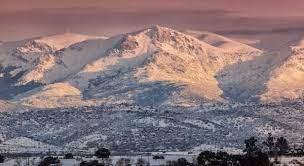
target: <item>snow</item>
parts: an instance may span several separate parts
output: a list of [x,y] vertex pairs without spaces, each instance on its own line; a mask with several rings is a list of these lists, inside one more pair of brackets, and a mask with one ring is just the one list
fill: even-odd
[[272,133],[274,135],[280,135],[284,134],[284,129],[282,129],[278,127],[271,126],[270,124],[265,124],[265,126],[257,128],[256,131],[258,133],[261,135],[265,136],[265,137],[269,134],[267,133]]
[[38,39],[35,40],[38,42],[44,43],[46,44],[57,50],[59,50],[65,48],[66,48],[72,45],[72,44],[79,43],[86,40],[100,38],[105,38],[107,37],[102,37],[90,36],[78,34],[67,32],[66,33],[55,35],[44,37],[42,37]]
[[189,123],[200,127],[203,128],[210,130],[213,130],[211,131],[215,132],[215,127],[212,123],[206,122],[208,123],[198,120],[185,120],[185,123]]
[[[165,159],[155,160],[151,158],[154,156],[148,155],[144,155],[146,154],[140,155],[120,156],[110,156],[110,159],[111,163],[115,164],[119,159],[130,159],[131,161],[132,166],[136,163],[138,159],[142,159],[150,163],[151,166],[157,166],[162,164],[166,164],[166,161],[176,160],[180,158],[184,158],[191,162],[195,159],[195,156],[181,153],[163,154],[162,153],[158,155],[161,155],[165,157]],[[82,161],[101,160],[98,162],[102,162],[102,159],[96,159],[95,157],[91,158],[80,158],[82,157],[75,156],[76,159],[64,159],[60,158],[60,159],[62,166],[74,166],[80,164],[81,160]],[[26,166],[27,162],[25,158],[20,158],[18,159],[12,159],[4,163],[0,164],[0,166],[13,166],[18,162],[22,164],[19,166]],[[31,157],[33,158],[29,158],[30,164],[35,163],[35,164],[39,163],[40,159],[39,158],[35,158]],[[156,156],[159,153],[155,153]]]
[[171,125],[175,125],[174,124],[168,123],[165,121],[165,119],[156,120],[156,119],[149,117],[146,118],[134,120],[134,122],[139,123],[150,124],[155,127],[167,127]]
[[[14,96],[12,100],[1,102],[1,111],[17,109],[19,112],[11,115],[1,119],[6,132],[15,133],[9,139],[18,145],[29,144],[37,145],[34,140],[27,140],[26,136],[30,135],[38,140],[48,139],[48,141],[56,144],[57,137],[61,139],[58,144],[85,148],[88,143],[100,141],[110,144],[114,142],[122,144],[131,140],[119,136],[125,136],[132,132],[132,136],[142,134],[138,141],[148,138],[152,138],[154,148],[181,147],[173,141],[186,140],[192,141],[198,144],[207,143],[198,148],[207,149],[221,149],[221,147],[209,147],[210,140],[217,138],[234,143],[231,147],[239,146],[240,142],[235,143],[233,139],[240,140],[252,134],[264,136],[269,132],[279,135],[289,133],[293,139],[303,133],[303,128],[300,127],[303,114],[296,104],[271,107],[267,105],[251,104],[247,102],[257,102],[260,97],[267,99],[279,100],[284,97],[290,99],[299,99],[303,93],[304,82],[303,65],[303,42],[290,48],[281,48],[279,54],[271,52],[265,52],[222,36],[206,32],[189,32],[185,34],[169,28],[157,26],[146,29],[108,38],[90,37],[70,33],[15,42],[4,43],[0,46],[1,76],[1,95],[9,90],[9,97]],[[207,135],[206,140],[199,140],[189,137],[190,129],[200,134]],[[156,141],[160,136],[169,145],[163,145]],[[107,130],[102,127],[110,123],[114,125],[112,130]],[[174,140],[169,137],[170,131],[178,137]],[[32,80],[39,85],[31,87]],[[9,134],[1,133],[4,140]],[[177,110],[192,111],[190,112],[173,112]],[[24,91],[14,92],[24,86]],[[165,110],[169,113],[161,112],[162,118],[157,113]],[[215,105],[218,101],[222,105]],[[36,126],[40,127],[37,133]],[[180,130],[187,134],[179,133]],[[70,113],[61,112],[66,110]],[[89,129],[98,130],[93,132]],[[81,110],[86,112],[77,112]]]
[[24,137],[18,137],[16,138],[7,140],[0,144],[0,152],[5,153],[10,152],[8,153],[25,152],[46,152],[50,150],[54,150],[54,149],[58,150],[60,148],[50,145],[37,141]]
[[[190,31],[181,32],[165,27],[156,26],[139,31],[115,36],[109,38],[88,36],[70,33],[61,34],[15,42],[3,43],[0,48],[0,58],[6,68],[17,67],[7,72],[13,77],[23,73],[16,81],[7,86],[26,86],[34,81],[40,86],[28,92],[14,95],[17,104],[39,108],[57,108],[65,105],[69,106],[96,105],[107,102],[117,103],[121,102],[143,104],[151,103],[153,98],[153,105],[175,105],[192,107],[203,102],[255,101],[261,98],[266,100],[270,99],[279,100],[283,95],[290,99],[300,98],[303,93],[302,64],[301,43],[294,47],[293,56],[284,55],[293,52],[285,48],[281,50],[283,55],[278,56],[269,52],[265,52],[247,45],[219,35],[208,32]],[[156,83],[161,92],[156,94],[146,93],[156,88]],[[283,64],[280,68],[279,64]],[[4,72],[0,74],[4,76]]]
[[223,36],[218,35],[210,32],[200,31],[195,31],[187,30],[183,32],[197,38],[211,45],[221,49],[224,51],[228,52],[241,53],[246,53],[250,54],[251,53],[256,53],[254,54],[262,53],[262,51],[258,49],[242,43],[232,40]]
[[[186,152],[174,152],[158,153],[156,152],[151,154],[155,155],[159,155],[164,156],[165,159],[154,160],[152,155],[144,155],[146,154],[141,155],[117,156],[110,156],[110,159],[111,163],[115,164],[119,159],[130,159],[132,166],[133,164],[134,166],[138,159],[142,159],[150,163],[151,166],[158,166],[164,164],[168,161],[175,161],[180,158],[184,158],[190,162],[192,163],[192,162],[196,160],[197,156],[197,154],[189,154]],[[302,157],[279,157],[278,161],[279,160],[280,164],[275,165],[278,166],[282,166],[286,165],[291,166],[299,166],[299,162],[303,163],[304,162],[304,158]],[[77,159],[63,159],[59,155],[62,166],[74,166],[79,165],[81,161],[85,161],[96,160],[96,159],[97,158],[82,158],[77,156],[73,156]],[[27,159],[23,158],[20,158],[16,159],[10,159],[8,160],[4,163],[0,163],[0,166],[13,166],[18,163],[22,164],[19,166],[26,166],[27,164]],[[40,162],[40,158],[36,158],[33,157],[29,158],[29,162],[30,166],[35,166],[31,164],[37,164]],[[273,157],[270,161],[274,161]],[[101,159],[97,159],[101,162],[102,162]]]
[[301,44],[297,47],[290,48],[292,49],[291,53],[281,65],[273,71],[271,73],[272,76],[270,80],[266,83],[267,88],[265,92],[262,96],[262,100],[267,102],[284,100],[285,99],[296,99],[300,98],[304,96],[304,88],[303,90],[304,84],[304,49]]
[[101,140],[106,140],[107,138],[107,136],[106,135],[95,133],[97,134],[93,134],[86,136],[79,140],[71,142],[67,145],[67,148],[74,147],[76,147],[80,149],[83,148],[85,148],[89,142],[97,142]]
[[198,152],[207,151],[211,151],[215,152],[222,151],[232,154],[240,154],[244,153],[242,151],[242,149],[233,148],[229,147],[225,147],[213,145],[203,144],[197,147],[194,147],[192,151],[196,152],[200,153]]
[[[33,81],[43,84],[44,88],[37,88],[27,93],[19,95],[14,100],[23,105],[40,108],[55,108],[64,105],[74,106],[78,103],[81,105],[104,102],[114,102],[121,101],[134,103],[134,96],[140,96],[142,84],[151,84],[158,83],[166,89],[167,93],[173,94],[167,101],[163,101],[163,104],[172,105],[184,105],[193,106],[196,102],[207,101],[224,101],[222,86],[216,76],[227,66],[242,62],[248,61],[255,57],[260,55],[261,51],[221,36],[209,33],[205,33],[208,37],[204,40],[200,40],[194,37],[166,27],[155,26],[150,28],[131,33],[119,35],[113,37],[107,38],[90,37],[76,34],[68,33],[29,40],[19,44],[16,49],[17,55],[29,62],[26,63],[19,59],[8,58],[7,62],[7,66],[16,65],[20,68],[10,71],[15,75],[20,72],[25,72],[15,85],[26,85]],[[108,86],[113,86],[120,83],[125,84],[113,92],[104,93]],[[57,95],[55,91],[49,89],[63,89],[64,95]],[[87,99],[88,95],[92,98],[98,98],[98,100],[90,100],[82,101],[81,96]],[[227,42],[222,47],[214,44],[222,41]],[[125,93],[118,96],[108,94],[116,94],[116,91]],[[79,94],[75,95],[73,88],[79,89]],[[177,90],[171,90],[171,85]],[[103,86],[102,82],[109,82]],[[13,49],[16,45],[8,47]],[[52,83],[57,87],[53,88]],[[82,96],[85,91],[86,96]],[[45,103],[47,99],[50,103]],[[150,91],[147,87],[146,91]]]

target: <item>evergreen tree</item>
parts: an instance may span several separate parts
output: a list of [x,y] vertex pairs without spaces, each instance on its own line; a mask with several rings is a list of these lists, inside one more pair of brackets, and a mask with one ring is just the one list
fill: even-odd
[[177,166],[191,166],[191,162],[190,164],[185,158],[179,158],[177,161]]
[[241,165],[244,166],[268,166],[270,165],[270,161],[268,156],[267,154],[262,152],[260,148],[256,145],[257,141],[258,140],[254,137],[248,138],[250,139],[245,140],[245,146],[244,152],[246,152],[245,156],[244,157],[241,162]]
[[274,143],[274,138],[271,133],[268,133],[268,137],[267,137],[266,141],[263,142],[263,144],[267,147],[268,153],[269,154],[273,154],[274,150],[275,142]]
[[98,149],[95,153],[95,156],[98,158],[109,158],[109,157],[111,153],[108,149],[104,148],[102,148]]
[[288,141],[283,137],[279,137],[281,138],[278,138],[275,145],[278,150],[278,154],[281,155],[287,154],[287,153],[289,149]]
[[65,153],[64,159],[73,159],[74,157],[72,153],[67,153],[66,155]]
[[47,157],[45,158],[40,162],[38,166],[48,166],[54,164],[52,165],[58,164],[59,165],[60,164],[60,160],[58,158],[52,157]]
[[247,154],[245,155],[251,156],[255,156],[256,153],[261,151],[257,146],[256,144],[257,140],[255,137],[252,137],[246,140],[245,141],[245,146],[246,146],[244,150],[244,152]]
[[302,144],[301,148],[304,152],[304,136],[302,139]]
[[5,159],[5,157],[1,155],[0,156],[0,163],[3,163]]

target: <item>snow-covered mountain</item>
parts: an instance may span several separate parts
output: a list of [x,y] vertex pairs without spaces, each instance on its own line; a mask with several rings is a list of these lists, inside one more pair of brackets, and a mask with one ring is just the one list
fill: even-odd
[[267,83],[267,89],[263,95],[262,96],[262,100],[267,101],[275,101],[289,99],[296,99],[304,96],[304,47],[303,40],[301,40],[298,45],[294,46],[290,48],[291,51],[288,57],[282,63],[282,64],[271,72],[271,76],[268,82]]
[[189,35],[190,35],[196,38],[213,46],[219,48],[223,50],[221,51],[227,52],[243,54],[252,54],[261,52],[262,51],[258,49],[242,43],[235,41],[223,36],[209,32],[203,31],[198,31],[186,30],[182,32]]
[[[1,88],[1,98],[10,100],[17,104],[41,108],[51,108],[88,105],[96,105],[107,102],[114,103],[127,103],[143,105],[173,105],[188,106],[195,105],[205,102],[217,102],[280,101],[284,99],[297,99],[303,96],[303,54],[301,54],[301,45],[292,48],[292,51],[284,51],[277,53],[262,51],[251,46],[237,42],[222,36],[208,32],[188,31],[181,32],[168,28],[155,26],[150,28],[131,33],[118,35],[110,38],[100,37],[94,37],[68,33],[64,34],[13,42],[4,43],[0,46],[1,76],[0,80]],[[285,93],[279,93],[282,89]]]
[[240,148],[245,138],[252,136],[265,137],[270,132],[277,136],[285,136],[295,143],[303,134],[304,129],[301,124],[304,118],[303,105],[304,77],[303,62],[304,48],[302,43],[280,48],[278,52],[263,51],[250,46],[210,32],[186,31],[181,32],[168,28],[156,26],[151,28],[107,38],[87,36],[69,33],[14,42],[5,42],[0,45],[0,139],[5,143],[0,145],[7,148],[27,150],[23,143],[32,145],[30,149],[43,147],[54,149],[61,147],[78,150],[97,146],[101,143],[113,149],[122,151],[187,150],[204,145],[217,145],[221,147],[229,147]]
[[[13,98],[17,103],[21,101],[22,104],[38,107],[44,106],[53,107],[61,106],[56,101],[66,101],[70,104],[73,99],[79,103],[87,103],[94,100],[93,104],[102,101],[123,101],[141,103],[145,105],[149,103],[156,104],[164,103],[169,104],[186,104],[193,102],[193,99],[200,101],[223,101],[222,91],[218,85],[215,75],[227,65],[247,61],[261,54],[259,50],[249,47],[245,47],[239,52],[230,52],[221,47],[216,47],[190,36],[168,28],[156,26],[147,29],[132,33],[120,35],[109,38],[95,38],[71,34],[58,35],[18,42],[4,43],[1,47],[2,74],[5,80],[3,82],[6,94],[5,98]],[[230,46],[235,48],[237,43]],[[159,92],[153,91],[158,88]],[[245,48],[248,52],[243,52]]]
[[1,76],[0,80],[1,90],[1,98],[6,99],[10,99],[15,97],[15,95],[19,94],[40,86],[41,85],[47,84],[53,81],[52,78],[45,78],[47,73],[55,66],[59,63],[61,58],[57,55],[59,50],[77,43],[87,40],[92,39],[96,39],[96,37],[85,36],[76,34],[67,33],[65,34],[37,38],[13,42],[9,42],[3,43],[0,47],[0,70]]

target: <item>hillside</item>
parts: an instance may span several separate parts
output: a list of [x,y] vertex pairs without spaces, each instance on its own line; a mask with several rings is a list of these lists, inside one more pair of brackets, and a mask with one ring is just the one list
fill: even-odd
[[271,77],[267,83],[267,89],[265,93],[263,94],[262,99],[264,101],[271,101],[271,102],[283,100],[293,100],[304,97],[304,48],[303,41],[301,41],[298,46],[291,47],[291,53],[282,64],[271,73]]
[[[157,26],[150,28],[127,34],[120,35],[105,39],[91,40],[75,44],[69,47],[56,52],[57,57],[56,63],[49,69],[43,73],[44,77],[38,81],[41,83],[48,84],[45,89],[56,91],[58,89],[72,89],[76,88],[81,92],[76,95],[72,92],[58,97],[57,93],[45,93],[45,91],[36,89],[14,98],[26,105],[37,107],[53,106],[45,102],[56,101],[67,101],[66,105],[80,104],[96,104],[106,102],[119,103],[123,102],[134,103],[141,105],[190,105],[204,101],[224,101],[221,90],[215,77],[217,72],[221,71],[225,66],[247,61],[261,54],[261,51],[254,49],[249,49],[245,52],[240,52],[236,53],[223,51],[223,48],[215,47],[196,38],[168,28]],[[54,103],[53,108],[61,105],[57,103]],[[59,98],[54,100],[54,97]],[[64,84],[57,84],[60,82]]]
[[98,105],[105,103],[127,103],[145,106],[150,105],[193,106],[208,102],[241,102],[280,101],[284,98],[295,101],[303,95],[302,48],[301,42],[290,50],[286,45],[275,52],[262,51],[253,47],[210,32],[188,31],[181,32],[165,27],[155,26],[150,28],[108,38],[87,36],[69,33],[14,42],[4,43],[0,46],[1,74],[0,83],[1,99],[10,100],[17,104],[39,108],[75,107],[79,106]]
[[[0,44],[1,75],[0,80],[0,130],[0,139],[6,144],[0,144],[5,149],[11,148],[15,151],[42,150],[49,148],[56,150],[60,147],[68,149],[85,150],[102,144],[116,151],[138,151],[187,150],[216,144],[219,148],[226,147],[242,149],[244,139],[253,136],[263,138],[270,132],[275,136],[285,136],[293,143],[303,136],[303,100],[299,99],[303,96],[303,46],[302,41],[290,48],[285,46],[269,53],[213,33],[188,31],[184,33],[165,27],[155,26],[150,28],[108,38],[84,37],[73,34],[65,34]],[[33,145],[27,148],[24,143]]]
[[59,151],[63,148],[67,151],[72,149],[76,152],[82,150],[87,150],[90,148],[95,148],[101,144],[106,147],[108,147],[114,152],[128,152],[133,151],[137,152],[174,151],[188,151],[195,148],[199,151],[206,146],[215,146],[222,150],[228,148],[244,149],[244,140],[254,136],[260,140],[264,140],[268,133],[272,133],[275,137],[284,136],[291,143],[300,143],[304,132],[304,128],[302,124],[304,119],[303,105],[292,104],[284,105],[263,105],[229,104],[208,104],[193,108],[181,107],[146,107],[134,105],[120,104],[113,105],[103,105],[95,107],[85,107],[54,109],[37,109],[29,111],[0,113],[1,132],[0,135],[8,145],[0,144],[0,152],[7,149],[24,152],[36,150],[37,152],[46,151],[50,148],[55,147]]
[[187,30],[182,32],[184,32],[184,33],[192,36],[215,47],[219,48],[223,51],[227,52],[236,53],[246,54],[247,53],[249,54],[262,52],[262,51],[258,49],[248,45],[235,41],[223,36],[209,32],[203,31],[195,31]]
[[[1,73],[0,82],[1,87],[0,91],[1,93],[0,97],[3,99],[11,99],[16,95],[38,87],[43,84],[49,83],[53,81],[46,78],[45,74],[49,72],[53,67],[60,63],[59,59],[57,55],[61,48],[65,47],[93,38],[97,38],[82,35],[74,34],[63,34],[51,36],[42,37],[13,42],[7,42],[0,45],[0,75]],[[57,75],[61,75],[58,72]]]

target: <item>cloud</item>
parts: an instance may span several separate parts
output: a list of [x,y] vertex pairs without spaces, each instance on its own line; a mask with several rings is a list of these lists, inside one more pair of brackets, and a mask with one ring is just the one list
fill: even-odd
[[[283,21],[289,14],[300,15],[304,13],[304,1],[292,0],[285,1],[279,0],[265,0],[258,0],[174,0],[174,4],[172,0],[155,0],[151,1],[133,0],[85,0],[75,0],[71,1],[67,0],[29,0],[25,1],[15,0],[1,0],[0,11],[0,40],[12,40],[62,32],[67,28],[75,32],[96,35],[113,35],[118,33],[131,31],[157,24],[164,25],[179,29],[187,29],[216,31],[228,33],[234,33],[238,32],[247,33],[263,33],[264,29],[283,28],[288,26],[295,27],[302,27],[302,21],[289,19]],[[303,2],[303,6],[298,4]],[[275,18],[269,17],[275,15]],[[289,7],[287,11],[286,6]]]

